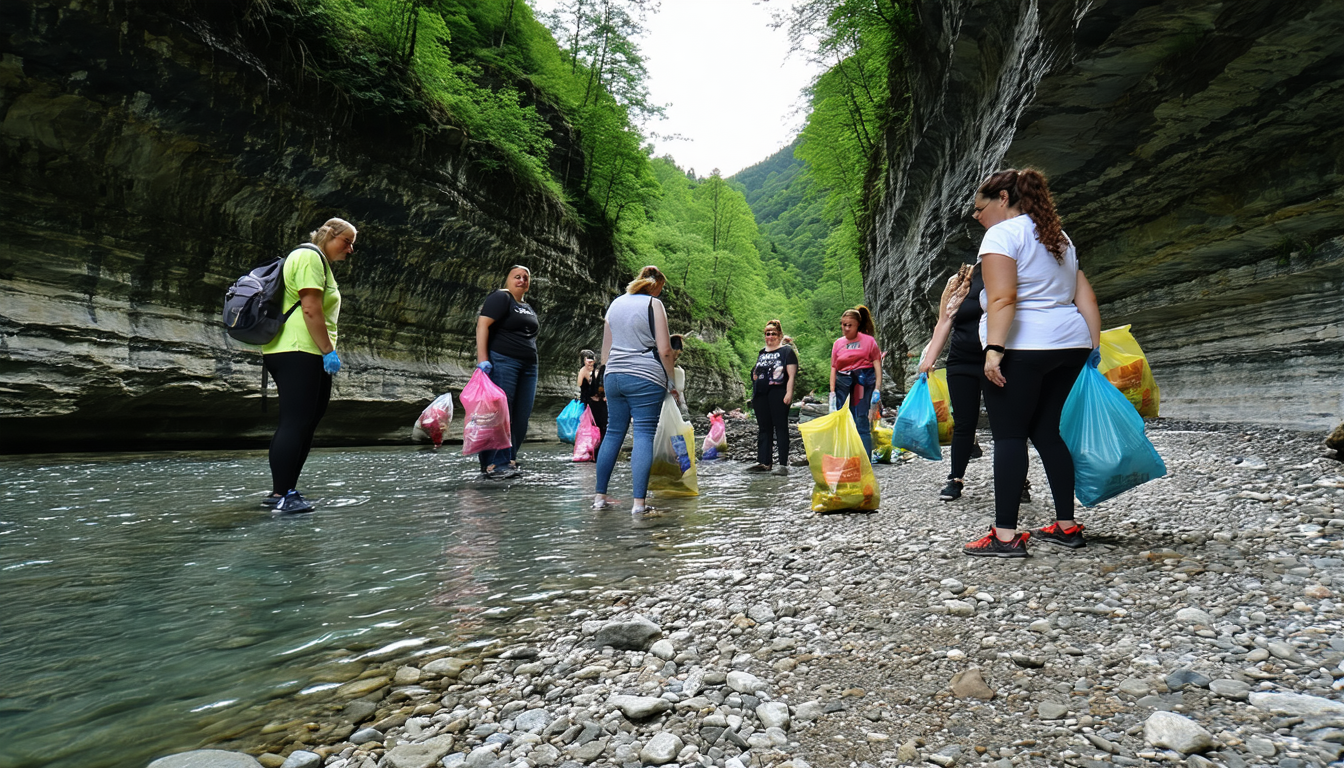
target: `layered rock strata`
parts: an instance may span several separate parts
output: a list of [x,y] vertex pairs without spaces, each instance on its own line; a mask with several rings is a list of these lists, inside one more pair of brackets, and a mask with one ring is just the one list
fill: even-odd
[[953,2],[930,0],[916,4],[906,71],[913,105],[910,121],[886,136],[890,167],[872,235],[867,290],[888,348],[918,353],[929,337],[940,287],[958,262],[974,260],[982,230],[969,216],[975,185],[996,169],[1030,165],[1046,172],[1065,224],[1100,300],[1105,328],[1129,323],[1151,360],[1162,392],[1162,415],[1234,422],[1267,422],[1314,429],[1334,427],[1341,412],[1344,302],[1344,147],[1344,5],[1330,2],[1103,1]]
[[[344,365],[318,439],[329,444],[404,439],[416,414],[437,392],[461,390],[474,363],[474,330],[478,304],[516,262],[530,266],[535,278],[529,300],[542,316],[540,411],[556,411],[571,394],[580,347],[600,347],[602,311],[626,279],[605,235],[587,228],[556,199],[472,162],[481,150],[453,128],[426,129],[422,115],[393,116],[300,72],[293,51],[314,41],[284,40],[265,25],[248,22],[243,4],[188,5],[177,11],[155,4],[32,2],[0,6],[0,212],[0,451],[18,451],[257,444],[274,426],[259,406],[260,356],[227,338],[216,321],[226,286],[252,265],[288,249],[329,216],[347,217],[361,229],[357,251],[334,271],[343,293],[340,347]],[[575,146],[567,125],[553,116],[557,158]],[[533,431],[554,436],[548,418],[538,417]]]

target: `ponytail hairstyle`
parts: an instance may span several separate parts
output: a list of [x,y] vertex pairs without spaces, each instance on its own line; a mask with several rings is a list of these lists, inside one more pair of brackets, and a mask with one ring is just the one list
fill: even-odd
[[1029,168],[1020,170],[1011,169],[992,174],[977,190],[978,195],[986,198],[997,199],[1001,191],[1008,191],[1008,206],[1016,206],[1024,213],[1030,216],[1036,227],[1038,239],[1061,265],[1070,243],[1065,235],[1045,178],[1038,170]]
[[860,305],[842,312],[842,319],[846,317],[852,317],[858,322],[858,332],[866,334],[870,336],[875,336],[875,325],[870,310],[864,305]]
[[310,242],[321,248],[332,239],[347,233],[356,231],[353,225],[341,218],[331,218],[316,230],[310,232]]
[[665,284],[666,278],[656,266],[649,265],[643,268],[635,279],[628,284],[626,290],[627,294],[634,294],[647,293],[657,286]]

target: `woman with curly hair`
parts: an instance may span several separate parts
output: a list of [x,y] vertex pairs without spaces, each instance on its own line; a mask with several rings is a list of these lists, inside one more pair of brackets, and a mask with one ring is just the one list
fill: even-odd
[[985,287],[979,298],[985,312],[980,321],[980,339],[985,351],[983,395],[994,439],[995,523],[988,535],[966,545],[963,552],[971,556],[1026,557],[1029,534],[1017,532],[1020,498],[1027,473],[1027,439],[1031,440],[1041,458],[1053,496],[1057,521],[1034,533],[1040,540],[1072,548],[1085,546],[1081,527],[1074,519],[1074,464],[1059,431],[1062,407],[1091,352],[1099,346],[1100,316],[1095,294],[1079,266],[1075,246],[1064,233],[1044,176],[1034,169],[1008,170],[993,174],[978,187],[972,216],[987,230],[978,252]]

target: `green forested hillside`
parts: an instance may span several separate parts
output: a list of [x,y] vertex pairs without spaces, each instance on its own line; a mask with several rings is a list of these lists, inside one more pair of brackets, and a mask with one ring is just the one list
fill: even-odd
[[541,19],[524,0],[272,0],[262,6],[267,24],[320,37],[303,65],[365,106],[418,119],[426,134],[449,127],[461,131],[473,162],[508,171],[521,184],[558,198],[585,226],[609,238],[631,272],[643,264],[656,263],[668,273],[676,330],[689,329],[691,354],[745,377],[762,341],[760,332],[766,319],[779,318],[798,344],[806,388],[825,387],[830,341],[837,335],[839,312],[862,298],[860,265],[871,172],[881,158],[875,142],[888,103],[884,69],[894,50],[894,0],[805,0],[778,17],[796,44],[831,67],[807,91],[813,113],[796,143],[732,178],[691,179],[670,157],[653,159],[641,126],[662,111],[649,100],[644,63],[637,42],[656,0],[569,0]]

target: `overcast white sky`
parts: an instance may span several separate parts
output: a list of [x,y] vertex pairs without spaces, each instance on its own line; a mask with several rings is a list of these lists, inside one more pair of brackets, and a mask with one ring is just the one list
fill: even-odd
[[[654,103],[667,104],[667,119],[645,127],[648,132],[686,137],[684,141],[655,141],[655,155],[671,153],[682,168],[693,168],[699,176],[707,176],[717,166],[726,177],[761,160],[790,143],[801,129],[804,115],[795,109],[801,102],[801,89],[809,83],[814,70],[798,55],[787,57],[788,45],[784,32],[770,29],[770,10],[787,8],[785,0],[763,3],[751,0],[662,0],[662,8],[647,20],[647,32],[639,41],[649,72],[649,89]],[[527,0],[538,14],[553,10],[557,0]]]

